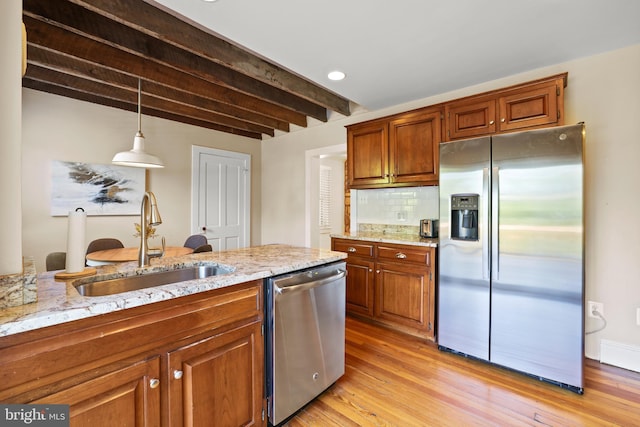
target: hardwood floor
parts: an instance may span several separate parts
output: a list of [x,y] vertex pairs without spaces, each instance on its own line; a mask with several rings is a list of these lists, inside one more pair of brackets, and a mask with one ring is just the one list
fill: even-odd
[[461,356],[439,351],[435,345],[422,340],[374,326],[348,317],[346,337],[346,372],[342,378],[287,423],[287,427],[316,426],[561,426],[640,426],[640,374],[587,360],[585,370],[585,390],[582,396],[533,378]]

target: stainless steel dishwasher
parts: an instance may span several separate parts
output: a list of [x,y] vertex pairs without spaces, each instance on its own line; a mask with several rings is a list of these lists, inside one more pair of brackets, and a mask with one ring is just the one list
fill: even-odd
[[336,262],[305,270],[266,279],[266,334],[265,349],[266,371],[266,389],[269,425],[280,424],[325,390],[344,374],[345,362],[345,318],[346,266],[344,262]]

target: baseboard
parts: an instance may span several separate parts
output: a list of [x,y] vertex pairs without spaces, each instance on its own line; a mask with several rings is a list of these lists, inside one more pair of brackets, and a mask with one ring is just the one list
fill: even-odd
[[600,357],[600,362],[603,363],[612,365],[637,372],[640,372],[640,346],[631,345],[603,339],[601,340]]

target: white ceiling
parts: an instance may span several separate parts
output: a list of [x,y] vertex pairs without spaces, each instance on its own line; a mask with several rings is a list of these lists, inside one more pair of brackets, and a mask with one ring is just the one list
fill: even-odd
[[[322,0],[218,0],[212,3],[201,0],[155,0],[160,4],[228,39],[371,110],[375,110],[581,57],[640,43],[640,0]],[[333,83],[325,76],[335,68],[347,73],[347,79]]]

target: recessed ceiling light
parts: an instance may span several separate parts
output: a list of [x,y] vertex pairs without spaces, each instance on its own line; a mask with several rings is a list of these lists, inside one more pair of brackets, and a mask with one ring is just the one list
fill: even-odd
[[337,71],[332,71],[328,73],[328,78],[331,80],[336,81],[343,80],[346,76],[344,72],[335,70]]

